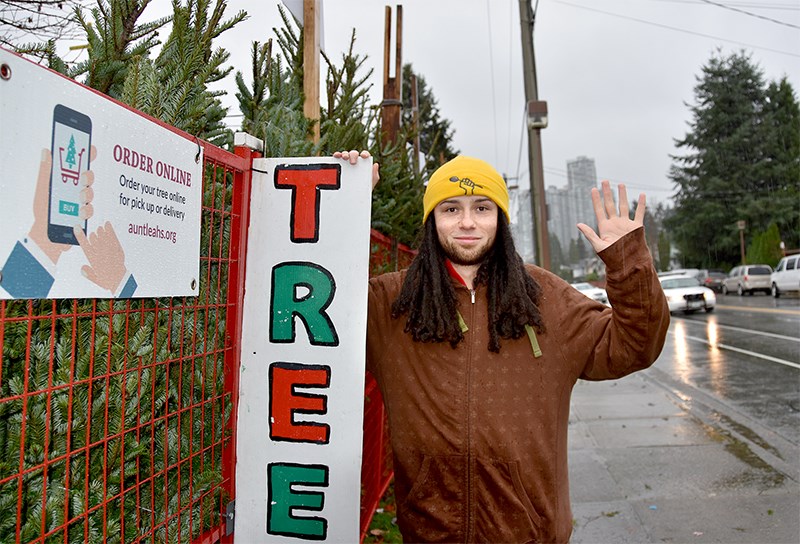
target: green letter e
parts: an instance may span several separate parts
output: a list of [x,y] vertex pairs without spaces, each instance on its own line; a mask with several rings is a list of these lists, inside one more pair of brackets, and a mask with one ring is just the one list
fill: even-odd
[[320,517],[301,517],[294,515],[294,510],[321,511],[324,505],[324,494],[320,492],[294,491],[292,486],[327,487],[329,467],[321,465],[304,465],[289,463],[270,463],[268,467],[267,534],[301,538],[307,540],[325,540],[327,536],[327,519]]

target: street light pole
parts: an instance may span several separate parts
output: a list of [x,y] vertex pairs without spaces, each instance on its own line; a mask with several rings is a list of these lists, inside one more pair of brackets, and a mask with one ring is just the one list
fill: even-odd
[[536,109],[537,104],[541,105],[538,96],[533,40],[534,20],[534,12],[530,4],[530,0],[519,0],[525,91],[529,119],[528,124],[528,143],[529,169],[531,173],[531,199],[534,245],[536,263],[541,267],[549,270],[551,266],[548,231],[547,226],[547,208],[545,198],[540,129],[546,127],[546,116],[543,124],[531,123],[530,118],[531,108]]

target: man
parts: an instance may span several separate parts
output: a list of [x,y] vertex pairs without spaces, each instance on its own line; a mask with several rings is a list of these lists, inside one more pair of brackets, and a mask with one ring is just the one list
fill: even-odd
[[[424,198],[424,232],[419,252],[408,270],[370,279],[367,342],[367,366],[379,384],[388,413],[394,461],[398,522],[405,542],[569,542],[572,527],[567,468],[567,432],[571,391],[578,378],[597,380],[618,378],[651,365],[662,349],[670,315],[644,240],[645,197],[640,196],[634,219],[630,220],[625,187],[619,186],[619,213],[607,181],[591,195],[598,225],[597,233],[585,223],[577,226],[606,264],[608,293],[612,309],[591,300],[554,275],[538,267],[524,265],[515,251],[508,224],[508,193],[503,179],[489,164],[463,155],[441,166],[429,179]],[[336,155],[356,163],[357,152]]]

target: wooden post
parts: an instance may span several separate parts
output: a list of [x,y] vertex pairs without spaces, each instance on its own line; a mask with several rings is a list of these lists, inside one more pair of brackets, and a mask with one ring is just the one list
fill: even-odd
[[304,103],[304,116],[314,122],[313,133],[309,136],[315,144],[319,142],[320,136],[320,35],[321,22],[319,0],[303,0],[303,43],[304,77],[303,81]]
[[413,165],[415,173],[420,173],[420,168],[419,157],[420,151],[419,106],[417,80],[416,75],[412,72],[410,77],[411,100],[413,131],[414,135],[413,148]]
[[382,148],[397,142],[401,121],[402,91],[402,6],[397,4],[396,31],[395,64],[394,77],[390,77],[391,11],[391,6],[385,6],[385,37],[384,60],[384,87],[382,107]]

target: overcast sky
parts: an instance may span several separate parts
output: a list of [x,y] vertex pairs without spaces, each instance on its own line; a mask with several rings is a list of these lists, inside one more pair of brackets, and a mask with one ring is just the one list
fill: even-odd
[[[719,48],[724,55],[745,50],[772,81],[787,76],[797,95],[800,75],[800,0],[539,0],[534,34],[539,96],[549,104],[549,127],[542,132],[545,185],[566,186],[566,161],[582,155],[595,159],[598,177],[628,184],[631,193],[646,192],[650,200],[667,201],[674,189],[667,177],[676,139],[685,135],[690,117],[686,103],[694,103],[693,87],[702,67]],[[518,0],[406,0],[390,3],[367,0],[324,0],[324,43],[327,54],[337,60],[348,46],[352,28],[356,28],[356,52],[369,57],[367,64],[375,68],[373,79],[376,103],[382,88],[384,16],[385,5],[403,5],[403,60],[423,76],[437,98],[443,117],[450,119],[455,130],[455,145],[462,153],[484,158],[510,177],[520,177],[522,187],[528,184],[527,140],[523,141],[524,97]],[[231,51],[231,64],[250,80],[250,42],[273,37],[272,28],[281,26],[277,1],[229,0],[230,15],[243,8],[251,17],[222,35],[218,44]],[[232,91],[224,100],[234,114],[239,112]],[[229,87],[233,89],[233,74],[229,75]],[[168,8],[167,0],[154,0]]]

